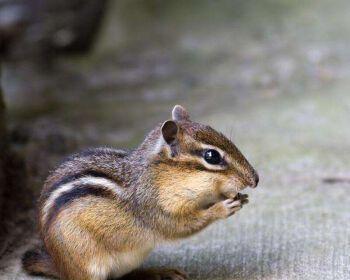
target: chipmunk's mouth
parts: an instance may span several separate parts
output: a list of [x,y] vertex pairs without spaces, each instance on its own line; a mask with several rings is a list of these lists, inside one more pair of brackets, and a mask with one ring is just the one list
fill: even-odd
[[239,200],[244,199],[244,200],[248,198],[248,195],[240,192],[234,192],[236,193],[225,194],[227,195],[223,194],[222,193],[222,198],[223,200],[228,199]]
[[222,200],[228,199],[232,199],[236,200],[243,196],[245,197],[246,196],[244,193],[240,193],[243,191],[249,186],[243,183],[244,182],[239,182],[235,181],[233,182],[231,181],[227,184],[226,184],[220,188],[220,195]]
[[223,193],[221,194],[222,200],[228,199],[232,198],[230,199],[235,199],[239,197],[239,195],[243,195],[241,193],[237,192],[231,192],[229,193]]
[[225,199],[233,199],[235,201],[240,201],[242,206],[248,203],[249,202],[249,198],[248,194],[245,194],[237,192],[235,195],[225,196]]

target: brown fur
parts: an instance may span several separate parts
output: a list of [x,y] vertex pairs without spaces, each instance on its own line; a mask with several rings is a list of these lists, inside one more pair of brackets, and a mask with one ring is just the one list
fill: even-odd
[[[227,199],[234,196],[246,186],[256,186],[258,178],[255,171],[233,143],[224,136],[211,128],[191,121],[186,111],[181,106],[176,106],[173,111],[173,120],[157,126],[136,150],[129,152],[104,148],[95,149],[71,156],[66,160],[50,175],[45,183],[39,202],[39,222],[40,232],[44,245],[35,255],[28,253],[23,258],[24,268],[30,273],[38,273],[55,276],[61,279],[104,279],[115,274],[121,276],[127,274],[133,267],[115,267],[114,261],[130,258],[137,263],[142,260],[159,240],[170,240],[189,236],[199,231],[216,220],[230,216],[247,202],[246,197]],[[205,167],[200,153],[204,144],[216,147],[225,152],[225,166],[218,170]],[[100,186],[82,184],[81,178],[87,177],[104,179],[118,185],[116,194]],[[64,184],[68,188],[65,193],[58,193]],[[159,275],[169,275],[169,270],[165,272],[152,272]],[[175,279],[186,279],[172,271]],[[141,272],[134,272],[129,275],[131,279]],[[53,194],[58,195],[54,201]],[[145,275],[151,276],[149,270]],[[48,204],[50,198],[53,205]]]

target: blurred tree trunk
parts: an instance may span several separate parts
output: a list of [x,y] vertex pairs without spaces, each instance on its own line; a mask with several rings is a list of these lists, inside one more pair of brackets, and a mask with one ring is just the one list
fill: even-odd
[[2,90],[1,81],[1,67],[0,69],[0,217],[1,215],[2,201],[4,189],[5,189],[5,158],[6,150],[7,144],[6,146],[7,139],[5,129],[5,107]]
[[60,54],[79,53],[83,53],[89,51],[92,47],[95,40],[104,15],[106,10],[107,0],[30,0],[0,0],[0,29],[0,53],[4,53],[7,59],[16,60],[28,60],[36,61],[36,59],[49,61]]

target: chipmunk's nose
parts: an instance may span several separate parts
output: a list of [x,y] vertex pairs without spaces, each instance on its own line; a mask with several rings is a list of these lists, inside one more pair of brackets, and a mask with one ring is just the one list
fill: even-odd
[[259,182],[259,177],[258,173],[254,170],[252,178],[252,182],[250,186],[250,187],[255,188],[256,188]]

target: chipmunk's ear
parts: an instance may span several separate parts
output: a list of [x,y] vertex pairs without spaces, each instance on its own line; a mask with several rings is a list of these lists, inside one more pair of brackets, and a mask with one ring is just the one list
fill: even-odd
[[191,119],[188,113],[185,108],[180,105],[175,105],[172,111],[172,119],[176,121],[183,121]]
[[171,120],[168,120],[164,122],[161,128],[162,134],[163,137],[166,143],[170,145],[170,144],[174,144],[176,142],[178,130],[178,126],[175,121]]

